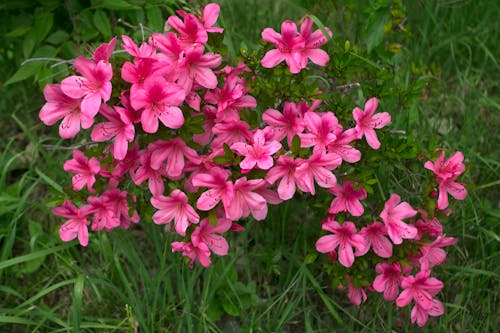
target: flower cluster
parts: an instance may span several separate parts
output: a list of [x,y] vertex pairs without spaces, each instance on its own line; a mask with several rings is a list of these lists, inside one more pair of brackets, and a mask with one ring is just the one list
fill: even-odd
[[[47,125],[55,125],[60,119],[59,134],[64,139],[74,138],[82,129],[90,131],[90,139],[98,148],[85,151],[73,150],[73,158],[64,163],[64,170],[72,174],[72,190],[85,194],[68,198],[52,212],[68,220],[59,228],[62,241],[77,239],[83,247],[89,243],[88,229],[111,231],[118,227],[126,229],[140,220],[136,201],[146,199],[157,211],[150,217],[155,224],[171,226],[180,239],[171,244],[172,250],[188,258],[191,266],[196,262],[206,267],[211,265],[212,255],[223,256],[230,251],[226,233],[243,231],[237,221],[251,216],[256,220],[265,220],[269,207],[291,199],[298,193],[313,196],[321,190],[332,196],[328,216],[321,227],[332,234],[320,237],[315,248],[347,268],[355,267],[355,260],[372,252],[383,260],[373,265],[377,275],[372,285],[356,285],[354,274],[347,278],[350,299],[359,304],[366,296],[365,289],[383,292],[386,300],[396,300],[397,306],[405,306],[414,300],[411,320],[422,326],[430,316],[442,315],[443,305],[433,298],[442,287],[442,282],[428,276],[432,267],[444,261],[446,254],[441,248],[453,244],[457,240],[445,236],[434,212],[418,212],[396,194],[392,194],[379,215],[382,222],[368,219],[361,201],[367,199],[367,191],[354,179],[345,179],[335,172],[343,163],[354,164],[362,159],[363,137],[370,148],[377,150],[382,146],[376,131],[390,124],[391,116],[386,112],[377,112],[378,100],[374,97],[367,100],[363,109],[356,107],[352,112],[351,129],[341,124],[334,112],[323,110],[321,99],[285,101],[274,108],[269,107],[256,122],[247,117],[257,105],[248,80],[254,71],[241,62],[235,67],[222,65],[223,55],[208,51],[209,33],[222,33],[223,29],[214,26],[220,10],[217,4],[208,4],[198,16],[181,11],[167,20],[171,30],[165,34],[155,33],[139,46],[129,37],[121,36],[121,46],[127,54],[126,58],[114,54],[117,38],[99,46],[90,58],[80,56],[72,63],[78,75],[67,77],[59,84],[48,84],[44,90],[46,101],[38,116]],[[293,21],[283,21],[280,34],[268,27],[263,31],[262,38],[276,47],[265,54],[261,61],[263,67],[270,68],[278,65],[284,60],[293,74],[306,68],[309,61],[324,67],[329,60],[328,54],[319,48],[331,37],[330,29],[312,31],[312,19],[304,18],[299,31]],[[465,187],[455,179],[464,171],[462,154],[457,153],[447,162],[442,154],[434,163],[429,161],[424,166],[435,173],[439,189],[438,210],[448,207],[447,192],[458,199],[465,199]],[[405,263],[394,258],[394,247],[401,246],[404,241],[414,244],[418,250],[409,252]],[[413,269],[419,269],[415,276],[410,275]]]

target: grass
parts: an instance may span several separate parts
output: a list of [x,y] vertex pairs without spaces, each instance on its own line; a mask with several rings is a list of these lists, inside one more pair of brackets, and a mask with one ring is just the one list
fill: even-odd
[[[497,287],[499,283],[499,181],[500,159],[498,148],[500,119],[498,40],[500,35],[497,22],[500,6],[484,1],[435,1],[424,2],[407,1],[405,11],[409,32],[401,37],[402,51],[394,56],[384,51],[384,46],[375,47],[367,59],[395,70],[397,83],[403,90],[411,87],[416,73],[425,78],[424,95],[403,110],[396,110],[395,128],[414,131],[424,141],[443,141],[447,151],[461,150],[466,157],[469,196],[459,207],[446,227],[447,236],[459,237],[460,242],[449,249],[447,263],[435,273],[446,285],[440,296],[446,307],[446,313],[421,330],[409,324],[409,311],[398,309],[374,294],[359,308],[350,305],[344,293],[331,288],[331,276],[321,271],[311,255],[319,224],[307,202],[293,202],[271,209],[267,221],[246,223],[246,231],[231,240],[231,255],[217,259],[211,267],[190,269],[178,254],[171,254],[169,243],[173,240],[156,225],[145,223],[131,230],[95,234],[87,249],[61,242],[56,232],[61,221],[50,214],[50,202],[69,180],[60,167],[70,151],[46,149],[47,145],[58,147],[66,145],[38,122],[37,113],[43,102],[40,91],[29,82],[3,87],[0,115],[2,124],[0,160],[0,330],[6,332],[413,332],[493,332],[500,326]],[[363,23],[377,21],[372,8],[364,8],[361,1],[345,1],[323,8],[313,1],[247,1],[225,0],[222,5],[221,20],[235,53],[242,47],[255,48],[262,28],[270,26],[276,29],[284,18],[296,19],[311,12],[334,31],[334,41],[347,39],[362,47],[371,37]],[[13,73],[3,56],[0,73],[6,78]]]

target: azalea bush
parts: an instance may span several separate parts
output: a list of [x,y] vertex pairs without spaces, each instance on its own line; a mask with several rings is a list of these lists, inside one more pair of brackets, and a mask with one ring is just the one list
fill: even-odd
[[[444,248],[457,242],[457,238],[445,236],[442,221],[453,215],[448,196],[462,201],[467,194],[464,184],[456,180],[465,170],[463,153],[421,148],[411,138],[411,134],[391,128],[392,112],[384,107],[383,96],[364,97],[363,82],[348,82],[348,78],[363,79],[363,74],[349,69],[349,43],[344,44],[344,54],[330,54],[323,49],[335,42],[334,33],[314,17],[303,17],[299,23],[289,20],[282,22],[280,33],[272,28],[263,28],[261,48],[254,50],[245,50],[238,59],[231,59],[222,40],[223,29],[215,26],[221,8],[210,3],[195,14],[181,11],[166,20],[170,31],[153,33],[144,41],[137,42],[125,35],[99,45],[90,56],[80,56],[73,61],[74,74],[44,88],[45,104],[38,115],[45,125],[59,124],[60,138],[71,139],[82,134],[88,138],[63,165],[64,170],[72,176],[72,188],[68,189],[53,213],[66,219],[58,231],[63,241],[77,240],[87,247],[91,232],[134,228],[134,224],[152,222],[165,227],[157,229],[177,235],[170,248],[185,258],[190,267],[197,264],[209,267],[216,256],[225,256],[231,251],[230,240],[243,230],[248,219],[265,221],[270,206],[299,198],[312,203],[317,221],[306,221],[303,227],[318,230],[313,250],[325,255],[311,257],[321,269],[331,275],[334,287],[347,290],[348,299],[358,306],[367,299],[367,292],[383,294],[383,298],[399,307],[411,306],[411,321],[422,327],[430,317],[443,314],[444,308],[437,295],[445,285],[431,273],[434,267],[444,262],[446,255]],[[385,192],[394,188],[378,181],[374,169],[387,164],[404,171],[413,169],[421,175],[419,182],[403,193]],[[358,88],[357,97],[348,92]],[[314,20],[320,25],[313,30]]]

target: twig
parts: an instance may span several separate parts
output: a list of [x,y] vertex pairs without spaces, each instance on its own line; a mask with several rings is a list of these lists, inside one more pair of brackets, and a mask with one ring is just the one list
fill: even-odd
[[90,146],[94,146],[98,144],[91,142],[89,143],[80,144],[76,145],[67,147],[55,145],[43,144],[41,146],[46,149],[49,150],[72,150],[77,149],[83,147]]
[[336,90],[347,91],[354,89],[359,88],[361,87],[360,83],[356,82],[355,83],[351,83],[343,85],[336,86],[335,88]]

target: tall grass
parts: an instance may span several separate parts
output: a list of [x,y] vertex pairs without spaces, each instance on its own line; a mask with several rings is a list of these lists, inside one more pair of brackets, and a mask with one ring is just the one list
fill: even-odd
[[[332,278],[312,264],[314,249],[311,240],[318,236],[319,219],[307,202],[288,203],[270,210],[268,220],[260,222],[249,221],[244,232],[232,241],[230,255],[216,260],[209,269],[189,268],[179,255],[171,253],[169,236],[153,223],[142,222],[133,230],[94,234],[88,248],[62,243],[56,234],[61,221],[50,214],[50,202],[69,180],[60,167],[70,151],[57,149],[67,144],[47,134],[36,118],[43,101],[40,92],[24,82],[6,91],[6,98],[0,103],[2,124],[0,161],[0,331],[7,332],[391,332],[493,332],[500,326],[498,305],[499,265],[499,174],[500,162],[498,147],[500,118],[498,41],[500,37],[498,22],[500,6],[488,1],[436,1],[409,1],[405,3],[410,37],[402,46],[401,54],[393,57],[375,52],[371,56],[378,61],[387,61],[397,68],[396,80],[403,85],[408,84],[417,69],[426,74],[427,93],[394,125],[404,129],[413,129],[426,143],[436,136],[450,150],[462,150],[466,158],[469,196],[446,228],[446,234],[461,240],[449,250],[447,262],[436,274],[445,282],[445,290],[439,295],[446,305],[446,315],[432,320],[426,328],[418,329],[409,324],[409,314],[373,295],[360,309],[349,304],[344,293],[331,288]],[[226,43],[237,54],[240,48],[256,48],[262,28],[269,26],[278,29],[282,19],[298,19],[307,13],[313,14],[334,31],[334,39],[348,39],[359,45],[366,45],[367,35],[364,23],[374,8],[365,8],[362,1],[344,1],[333,4],[313,1],[247,1],[222,0],[221,24],[226,28]],[[4,67],[2,73],[10,72]]]

